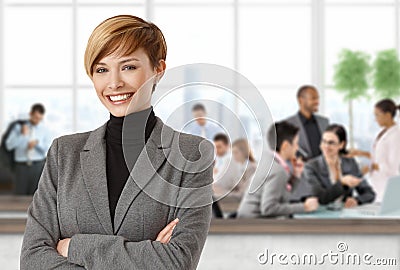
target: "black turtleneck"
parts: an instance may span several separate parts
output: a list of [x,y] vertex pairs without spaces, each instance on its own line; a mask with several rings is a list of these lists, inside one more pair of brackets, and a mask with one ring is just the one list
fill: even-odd
[[[110,114],[110,119],[107,123],[105,136],[106,142],[106,169],[109,205],[110,209],[112,224],[114,219],[115,211],[118,201],[129,175],[129,170],[124,157],[122,145],[122,136],[124,136],[124,146],[129,145],[129,162],[128,164],[130,168],[135,164],[138,157],[149,137],[157,121],[151,106],[150,108],[142,111],[130,114],[125,117],[116,117]],[[122,134],[123,125],[125,125],[124,130],[124,134]]]

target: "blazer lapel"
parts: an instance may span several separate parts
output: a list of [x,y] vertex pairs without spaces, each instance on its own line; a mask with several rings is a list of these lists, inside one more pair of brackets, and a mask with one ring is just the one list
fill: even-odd
[[300,118],[297,114],[295,118],[297,122],[296,126],[297,125],[299,128],[299,145],[304,147],[306,149],[301,149],[305,151],[306,151],[307,154],[310,155],[308,158],[313,155],[312,154],[312,153],[310,145],[308,140],[307,135],[304,128]]
[[106,149],[104,136],[106,127],[106,124],[101,127],[91,132],[82,152],[80,154],[81,167],[83,175],[83,179],[93,205],[99,220],[107,234],[111,234],[113,233],[112,229],[111,218],[109,207],[106,171]]
[[325,130],[327,127],[325,123],[321,117],[317,115],[313,116],[315,117],[317,123],[321,136],[322,139],[322,134]]
[[319,173],[320,173],[323,184],[326,187],[331,187],[332,185],[330,178],[329,169],[326,162],[324,157],[322,156],[324,155],[320,155],[319,158]]
[[[114,219],[114,233],[116,234],[119,230],[128,211],[131,205],[140,192],[146,187],[157,171],[164,162],[170,151],[170,147],[173,136],[173,130],[167,126],[163,124],[161,120],[157,117],[157,122],[146,144],[133,167],[131,171],[129,179],[125,185],[117,204]],[[124,146],[124,152],[129,150],[129,146]]]

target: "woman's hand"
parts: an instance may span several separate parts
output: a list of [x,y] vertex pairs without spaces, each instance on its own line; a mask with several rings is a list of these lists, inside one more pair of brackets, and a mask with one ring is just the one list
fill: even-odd
[[170,222],[158,235],[156,240],[154,241],[158,241],[164,244],[170,243],[169,242],[170,240],[174,229],[177,224],[179,221],[179,219],[177,217],[176,219]]
[[347,208],[351,208],[357,206],[358,206],[358,204],[357,200],[352,197],[348,197],[345,202],[344,207]]
[[379,165],[376,163],[372,163],[371,168],[372,171],[379,171]]
[[362,179],[356,177],[351,175],[344,175],[346,176],[342,177],[341,182],[342,184],[347,186],[351,188],[358,186],[362,181]]
[[57,249],[58,253],[64,257],[67,257],[68,255],[68,251],[70,240],[70,238],[66,238],[62,240],[60,240],[57,244]]
[[303,158],[296,158],[292,160],[293,171],[293,175],[298,178],[300,178],[304,169],[304,163],[302,159]]
[[370,169],[370,166],[366,165],[362,167],[361,170],[362,175],[364,175],[368,173],[369,173]]

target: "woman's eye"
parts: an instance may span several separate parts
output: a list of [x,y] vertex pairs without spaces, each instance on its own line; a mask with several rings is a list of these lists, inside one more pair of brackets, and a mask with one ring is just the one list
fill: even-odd
[[105,68],[99,68],[95,70],[97,71],[95,72],[99,73],[103,73],[107,71]]
[[136,68],[137,67],[133,66],[129,65],[131,66],[125,66],[124,65],[123,70],[135,70]]

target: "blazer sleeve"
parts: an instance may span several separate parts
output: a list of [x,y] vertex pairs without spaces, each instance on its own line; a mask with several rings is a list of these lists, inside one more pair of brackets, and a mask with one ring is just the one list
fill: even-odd
[[340,196],[344,194],[348,187],[343,186],[340,182],[336,182],[336,183],[327,188],[322,185],[322,181],[321,176],[316,169],[312,163],[307,163],[304,168],[302,176],[311,186],[311,191],[312,195],[317,196],[320,204],[327,204],[333,201]]
[[369,203],[374,201],[376,195],[372,188],[363,177],[358,165],[355,159],[351,159],[352,173],[353,171],[352,175],[361,179],[362,179],[362,182],[356,187],[355,188],[358,194],[356,198],[359,204]]
[[286,181],[288,177],[284,171],[278,171],[274,174],[271,174],[266,180],[263,186],[260,205],[260,211],[262,216],[272,217],[281,216],[285,216],[290,215],[296,213],[300,213],[304,212],[304,207],[303,203],[292,203],[282,201],[283,194],[286,189]]
[[33,197],[33,201],[29,207],[26,227],[23,239],[20,260],[20,270],[31,269],[84,269],[84,268],[70,262],[64,257],[58,254],[56,247],[60,237],[60,233],[57,206],[57,186],[58,178],[57,165],[58,153],[57,148],[58,146],[56,138],[53,142],[48,153],[46,162],[41,176],[39,181],[38,188]]
[[[72,237],[70,242],[68,254],[68,260],[73,263],[83,266],[88,269],[181,269],[196,269],[208,232],[211,219],[211,212],[212,192],[211,183],[213,182],[212,173],[213,168],[212,163],[213,155],[210,154],[209,167],[203,171],[198,173],[184,173],[181,186],[186,188],[201,187],[206,187],[205,191],[202,195],[209,198],[210,203],[205,206],[194,208],[177,208],[176,215],[180,220],[175,228],[171,239],[168,244],[163,244],[157,241],[147,240],[136,242],[129,241],[121,236],[111,235],[87,234],[77,234]],[[178,195],[178,201],[188,200],[194,194],[186,193],[186,195]],[[208,149],[213,154],[213,146],[207,142]]]

